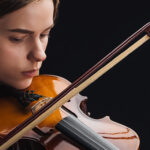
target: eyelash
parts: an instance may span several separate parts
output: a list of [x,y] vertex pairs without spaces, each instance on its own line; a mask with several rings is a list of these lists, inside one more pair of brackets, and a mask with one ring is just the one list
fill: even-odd
[[9,39],[10,41],[18,43],[23,41],[23,39],[22,38],[10,37]]
[[41,34],[40,37],[43,38],[48,37],[49,39],[50,35],[48,34]]
[[[13,42],[18,43],[22,42],[24,38],[10,37],[9,36],[9,40]],[[40,37],[42,39],[48,37],[49,39],[50,35],[48,34],[41,34]]]

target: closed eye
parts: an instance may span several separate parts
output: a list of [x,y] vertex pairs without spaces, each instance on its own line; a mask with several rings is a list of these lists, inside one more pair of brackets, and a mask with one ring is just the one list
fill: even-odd
[[9,37],[9,40],[12,42],[16,42],[17,43],[22,42],[24,38],[11,37]]
[[42,34],[41,33],[40,38],[45,38],[45,37],[49,38],[50,37],[49,33],[47,34]]

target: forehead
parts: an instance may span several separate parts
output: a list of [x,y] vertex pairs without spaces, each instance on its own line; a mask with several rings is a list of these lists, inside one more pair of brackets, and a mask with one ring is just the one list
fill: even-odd
[[32,2],[26,6],[11,13],[7,15],[0,19],[0,30],[4,29],[5,28],[24,28],[32,30],[43,30],[43,28],[46,28],[52,24],[53,24],[53,14],[54,10],[53,1],[51,0],[37,0]]

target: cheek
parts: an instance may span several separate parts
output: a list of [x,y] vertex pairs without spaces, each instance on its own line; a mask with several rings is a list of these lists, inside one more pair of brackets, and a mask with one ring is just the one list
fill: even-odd
[[48,44],[48,39],[49,38],[45,39],[43,43],[43,47],[44,51],[45,51]]
[[[13,61],[15,57],[16,58],[18,54],[16,53],[15,49],[12,48],[14,47],[11,47],[7,45],[8,46],[4,46],[0,47],[0,50],[1,56],[0,56],[3,61],[5,60],[8,61],[6,60],[12,61],[13,58]],[[5,43],[5,45],[6,45],[6,44]]]
[[[11,69],[11,67],[15,67],[19,65],[21,62],[21,60],[24,58],[20,57],[23,55],[20,53],[19,53],[18,49],[17,49],[14,47],[7,44],[4,44],[4,47],[2,44],[0,47],[0,63],[1,64],[3,65],[4,68],[5,67]],[[0,67],[3,67],[1,65],[0,65]]]

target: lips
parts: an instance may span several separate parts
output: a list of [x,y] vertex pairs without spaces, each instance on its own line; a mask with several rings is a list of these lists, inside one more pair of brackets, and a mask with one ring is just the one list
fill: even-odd
[[37,75],[38,75],[38,70],[32,70],[28,71],[22,72],[23,75],[27,77],[33,77]]

